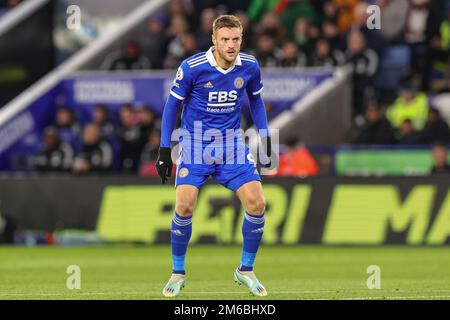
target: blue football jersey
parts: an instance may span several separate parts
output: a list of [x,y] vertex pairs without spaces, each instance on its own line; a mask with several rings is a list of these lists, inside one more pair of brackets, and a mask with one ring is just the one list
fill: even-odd
[[170,94],[176,98],[183,101],[183,107],[181,123],[181,127],[193,134],[195,121],[201,121],[202,134],[209,129],[220,130],[225,140],[226,129],[239,129],[241,109],[246,95],[257,95],[261,93],[263,86],[259,65],[255,57],[244,53],[239,53],[234,64],[226,70],[218,66],[213,54],[214,46],[207,51],[197,54],[183,61],[179,67],[171,88]]

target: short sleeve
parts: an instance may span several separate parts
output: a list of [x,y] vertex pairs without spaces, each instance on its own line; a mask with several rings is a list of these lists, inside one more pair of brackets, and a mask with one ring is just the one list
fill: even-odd
[[180,100],[184,100],[189,94],[191,90],[192,86],[192,82],[191,78],[190,69],[186,62],[183,62],[180,66],[177,71],[170,90],[170,94],[174,97]]
[[261,76],[260,68],[258,63],[255,63],[252,72],[252,76],[247,87],[247,92],[249,96],[251,95],[255,96],[261,93],[263,88],[263,84]]

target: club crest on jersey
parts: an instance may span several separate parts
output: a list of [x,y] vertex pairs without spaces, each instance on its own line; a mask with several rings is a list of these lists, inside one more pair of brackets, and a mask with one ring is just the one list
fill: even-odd
[[239,89],[243,87],[244,83],[244,82],[243,78],[239,77],[238,77],[234,80],[234,84],[235,88]]
[[182,80],[184,75],[183,72],[182,68],[180,67],[179,67],[176,74],[176,80],[180,81]]
[[213,88],[213,86],[211,82],[209,80],[204,86],[204,88]]
[[182,168],[181,170],[180,168],[179,174],[178,174],[180,178],[184,178],[188,176],[189,172],[190,171],[186,168]]

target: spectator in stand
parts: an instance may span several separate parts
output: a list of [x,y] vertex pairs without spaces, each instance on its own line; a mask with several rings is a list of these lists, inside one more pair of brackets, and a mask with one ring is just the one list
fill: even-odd
[[447,144],[450,143],[450,130],[449,126],[445,120],[443,120],[438,109],[430,107],[428,113],[428,117],[426,122],[425,127],[421,133],[421,142],[426,144],[430,144],[435,142],[440,141]]
[[289,137],[286,142],[286,150],[280,155],[279,162],[279,166],[278,171],[276,175],[284,177],[297,177],[302,178],[310,176],[314,176],[319,174],[320,169],[316,161],[311,154],[305,145],[300,143],[298,139],[294,137]]
[[391,43],[398,43],[402,41],[403,36],[405,28],[407,12],[408,12],[409,2],[408,0],[377,0],[376,3],[380,8],[382,13],[381,16],[381,23],[382,27],[380,31],[383,37]]
[[348,42],[346,57],[347,63],[353,67],[353,86],[354,108],[354,115],[360,115],[363,111],[365,103],[365,98],[366,90],[373,86],[373,79],[378,68],[378,64],[379,62],[377,53],[373,50],[367,47],[365,38],[361,32],[357,31],[353,31],[348,36],[347,42]]
[[192,7],[192,11],[196,14],[197,14],[197,20],[200,21],[201,19],[200,14],[206,9],[213,8],[217,8],[217,6],[221,4],[219,0],[191,0]]
[[[428,26],[428,18],[430,14],[430,6],[428,0],[411,0],[407,13],[404,38],[406,43],[410,48],[411,52],[411,66],[413,74],[418,75],[423,75],[426,68],[426,58],[428,50],[427,48]],[[425,77],[422,81],[422,88],[427,87],[426,80]]]
[[217,18],[218,14],[216,10],[212,8],[208,8],[203,10],[200,17],[200,27],[196,34],[196,37],[199,51],[207,51],[211,46],[211,32],[214,20]]
[[[327,20],[322,23],[321,29],[322,27],[322,37],[326,39],[329,43],[331,47],[332,50],[338,50],[341,52],[343,51],[345,46],[339,34],[338,27],[333,21]],[[345,56],[341,58],[345,60]]]
[[73,148],[68,144],[60,140],[58,133],[56,129],[52,127],[49,127],[45,129],[43,136],[43,140],[44,146],[34,158],[33,163],[35,170],[42,172],[61,172],[70,170],[72,164],[74,153]]
[[420,142],[419,137],[419,132],[415,130],[411,120],[409,119],[405,119],[399,128],[397,144],[408,145],[418,144]]
[[349,34],[353,32],[358,31],[363,35],[366,41],[366,45],[370,48],[377,52],[380,56],[383,52],[383,51],[388,44],[379,30],[375,29],[369,29],[367,25],[369,14],[367,11],[368,3],[364,2],[361,2],[356,5],[354,13],[355,17],[352,27],[349,31]]
[[365,120],[366,122],[359,135],[354,142],[355,144],[376,145],[392,144],[395,143],[395,139],[394,130],[389,122],[375,103],[370,103],[366,109],[365,114]]
[[296,21],[294,29],[294,34],[293,38],[299,48],[300,51],[303,52],[309,57],[313,51],[312,42],[309,38],[310,34],[309,30],[310,26],[309,21],[305,18],[300,18]]
[[433,71],[436,71],[444,74],[449,72],[450,42],[450,2],[447,9],[446,7],[447,18],[439,24],[439,26],[435,32],[431,31],[427,32],[429,38],[427,46],[428,47],[427,56],[425,59],[424,72],[422,75],[422,90],[429,90]]
[[193,12],[193,7],[190,2],[191,1],[179,0],[171,0],[169,4],[169,10],[168,17],[169,15],[169,20],[171,20],[175,17],[184,17],[184,18],[188,24],[189,25],[198,25],[198,17],[195,16],[195,12]]
[[283,24],[288,31],[293,30],[299,18],[303,18],[307,20],[309,24],[314,25],[319,22],[318,21],[316,13],[310,3],[306,1],[288,0],[286,6],[280,6],[279,9],[280,18]]
[[255,55],[258,60],[261,67],[279,67],[281,64],[282,54],[280,49],[276,47],[276,42],[273,37],[267,34],[260,34],[257,38],[257,45]]
[[[420,89],[426,92],[430,90],[430,88],[440,90],[439,85],[440,75],[447,74],[447,79],[450,72],[450,64],[448,60],[446,61],[444,55],[443,57],[442,52],[449,51],[448,47],[449,43],[450,15],[450,0],[444,0],[442,1],[430,1],[430,13],[427,20],[427,48],[428,48],[424,73],[422,74],[423,78],[422,88]],[[434,75],[438,75],[438,77],[434,77]]]
[[73,172],[78,174],[95,173],[105,173],[111,171],[113,162],[113,152],[110,143],[102,138],[99,127],[95,123],[90,123],[85,126],[83,134],[83,144],[81,152],[76,157],[72,167]]
[[423,93],[419,92],[412,86],[408,82],[401,85],[399,97],[395,100],[394,104],[389,107],[387,112],[387,116],[393,127],[398,128],[407,119],[411,119],[413,125],[416,130],[423,130],[427,118],[428,110],[428,105],[427,96]]
[[105,105],[99,104],[94,107],[93,114],[93,123],[94,123],[99,127],[102,136],[108,139],[113,136],[115,135],[115,128],[114,124],[110,119],[107,107]]
[[427,19],[430,13],[430,8],[428,0],[411,0],[409,7],[407,11],[405,31],[405,38],[406,42],[412,45],[419,44],[424,44],[426,39],[427,25]]
[[147,140],[145,145],[142,150],[140,162],[141,163],[140,168],[140,175],[145,176],[158,176],[155,165],[156,160],[158,156],[158,152],[160,144],[161,134],[159,130],[154,130],[147,136]]
[[164,63],[164,68],[175,68],[176,61],[182,61],[186,54],[186,52],[183,43],[183,39],[185,35],[189,33],[189,25],[187,19],[183,16],[178,16],[178,15],[171,18],[169,27],[167,31],[167,35],[169,39],[169,42],[167,50],[167,57]]
[[[215,8],[221,14],[227,14],[238,11],[246,11],[249,7],[252,0],[188,0],[193,8],[193,13],[200,13],[204,10],[210,8]],[[200,17],[197,19],[200,20]]]
[[446,174],[450,174],[450,166],[448,162],[448,145],[444,143],[440,142],[434,144],[432,149],[433,161],[434,163],[431,172],[432,175]]
[[277,13],[279,15],[282,9],[278,9],[278,4],[282,1],[278,0],[270,0],[266,1],[256,0],[251,0],[250,4],[248,7],[246,14],[252,22],[258,23],[261,19],[265,13],[270,12],[272,11]]
[[180,62],[181,65],[182,60],[186,59],[191,56],[199,52],[197,42],[197,40],[194,34],[190,33],[187,33],[183,38],[183,43],[182,41],[184,52],[184,56]]
[[141,53],[140,45],[135,41],[130,41],[125,44],[123,49],[122,54],[114,53],[105,59],[105,61],[103,64],[104,68],[111,70],[136,70],[149,69],[151,68],[151,64],[149,59],[143,55]]
[[273,38],[277,46],[281,45],[282,41],[286,38],[286,29],[282,23],[277,15],[273,12],[268,12],[264,14],[264,15],[261,21],[256,30],[256,34],[264,34],[268,35]]
[[120,122],[120,126],[118,129],[118,135],[120,142],[120,163],[123,170],[130,172],[136,172],[139,166],[139,161],[141,152],[142,142],[141,131],[133,107],[127,104],[122,106],[119,111]]
[[309,50],[308,53],[310,57],[314,52],[317,41],[319,40],[321,36],[321,32],[320,28],[315,25],[310,25],[308,29],[308,43],[309,41],[308,50]]
[[337,49],[332,51],[332,49],[327,39],[321,38],[316,43],[314,52],[311,56],[309,64],[310,66],[319,67],[327,67],[332,68],[341,64],[344,58],[343,53],[337,50]]
[[243,52],[247,50],[252,46],[253,46],[253,39],[252,37],[254,32],[253,31],[253,25],[251,24],[249,19],[247,15],[242,11],[238,11],[233,14],[240,20],[243,27],[244,33],[242,36],[242,40],[241,49]]
[[[221,8],[225,8],[227,13],[228,12],[232,12],[241,11],[243,12],[248,9],[249,6],[252,0],[217,0],[218,3]],[[204,0],[192,0],[195,1],[199,1],[204,2]]]
[[137,109],[138,125],[139,123],[139,125],[141,141],[141,150],[147,142],[149,137],[155,128],[155,115],[151,109],[146,106],[142,106]]
[[338,9],[337,24],[338,22],[339,32],[341,35],[345,35],[352,26],[354,22],[355,18],[355,10],[360,0],[332,0]]
[[440,46],[439,49],[448,56],[448,55],[450,48],[450,4],[449,2],[447,9],[447,19],[446,19],[440,24],[439,33]]
[[288,68],[298,68],[305,67],[307,64],[307,58],[305,54],[301,52],[299,52],[298,48],[295,42],[291,41],[288,41],[283,44],[282,49],[282,58],[280,64],[281,67]]
[[166,57],[165,65],[167,68],[171,68],[173,69],[178,67],[182,62],[182,61],[195,54],[198,52],[197,45],[197,41],[196,37],[192,34],[191,33],[187,33],[180,37],[182,47],[180,52],[181,56],[174,56],[170,54],[169,54],[167,58]]
[[160,14],[156,14],[148,21],[147,25],[147,29],[143,36],[139,37],[142,48],[142,53],[148,58],[153,69],[162,69],[164,62],[164,58],[166,54],[168,42],[168,39],[165,33],[165,26],[166,22],[164,16]]
[[80,144],[79,137],[81,130],[79,123],[76,121],[72,110],[65,106],[63,106],[58,108],[56,112],[55,127],[58,133],[59,138],[72,146],[73,148],[78,149]]
[[[335,1],[331,0],[324,0],[322,6],[322,12],[323,16],[322,18],[323,22],[322,23],[325,21],[330,21],[334,23],[337,23],[338,19],[339,11]],[[337,31],[339,32],[339,28]]]

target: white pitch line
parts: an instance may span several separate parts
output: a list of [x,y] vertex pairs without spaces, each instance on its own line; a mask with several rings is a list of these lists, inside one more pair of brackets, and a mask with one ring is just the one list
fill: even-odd
[[107,292],[109,293],[101,292],[74,292],[72,293],[18,293],[8,293],[0,294],[0,298],[2,296],[76,296],[74,295],[78,296],[109,295],[162,295],[162,292],[134,292],[136,293],[130,292]]
[[[58,296],[79,295],[83,295],[87,296],[92,295],[161,295],[163,292],[110,292],[106,293],[102,292],[74,292],[72,293],[1,293],[0,296]],[[339,293],[334,290],[321,290],[319,291],[270,291],[270,294],[314,294],[335,293]],[[183,291],[182,294],[200,295],[219,294],[241,294],[246,292],[244,291],[222,291],[200,292],[195,292]]]
[[[110,295],[117,296],[123,295],[136,296],[142,295],[145,296],[161,296],[162,292],[73,292],[69,293],[0,293],[0,297],[28,297],[39,296],[43,297],[48,296],[106,296]],[[403,296],[394,296],[389,296],[354,297],[336,297],[336,299],[343,300],[358,300],[381,299],[409,299],[432,298],[450,298],[450,295],[439,295],[427,296],[423,295]],[[348,295],[354,292],[366,292],[369,290],[344,290],[340,291],[336,290],[326,290],[304,291],[269,291],[269,295],[290,294],[319,294],[332,293]],[[183,291],[182,295],[192,295],[229,294],[235,295],[245,293],[245,291],[223,291],[201,292],[195,292]],[[375,292],[398,293],[419,292],[411,290],[382,290],[380,289]],[[424,290],[419,293],[430,292],[450,292],[450,290]],[[311,299],[314,300],[329,300],[325,298],[320,298],[318,299]]]
[[446,298],[450,298],[450,294],[446,296],[383,296],[373,297],[375,296],[369,297],[363,297],[343,298],[339,298],[339,300],[366,300],[385,299],[404,299],[402,300],[411,299],[427,299]]

